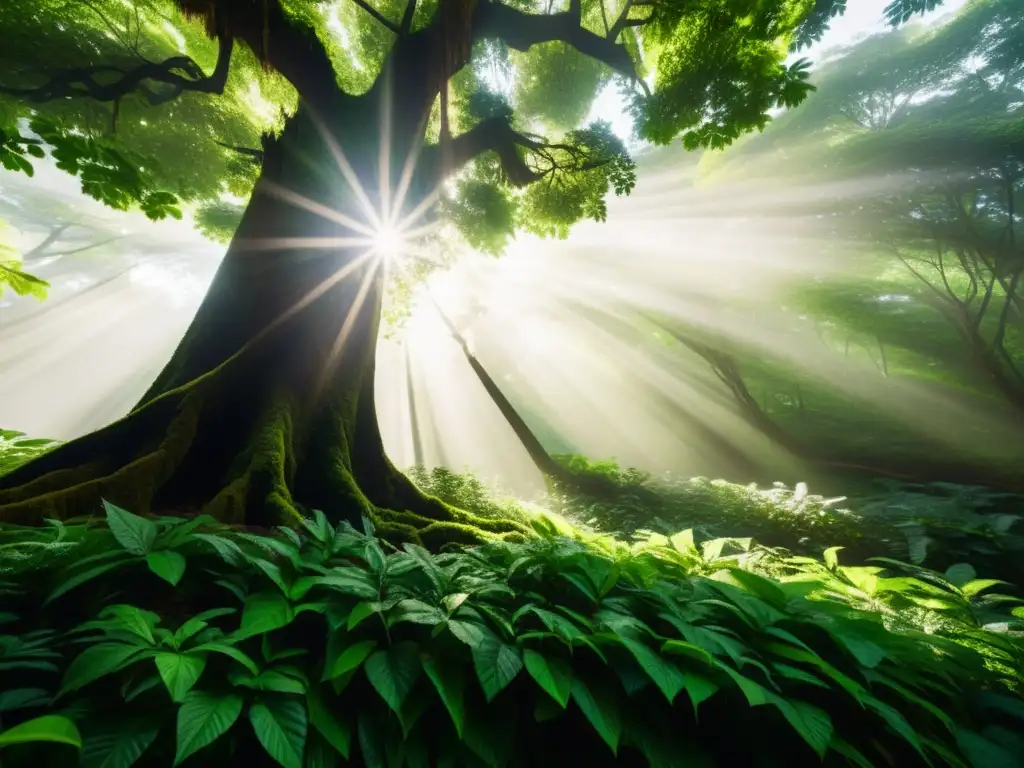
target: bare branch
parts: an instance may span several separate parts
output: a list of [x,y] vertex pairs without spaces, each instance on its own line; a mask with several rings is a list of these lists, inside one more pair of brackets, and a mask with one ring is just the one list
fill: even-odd
[[[213,72],[207,77],[196,62],[187,56],[172,57],[160,62],[147,62],[130,70],[125,70],[111,66],[98,66],[63,70],[55,73],[48,83],[34,88],[19,88],[0,86],[0,92],[24,98],[32,103],[42,103],[65,98],[86,97],[105,102],[112,101],[117,103],[124,95],[139,91],[150,105],[158,105],[171,100],[184,91],[192,91],[215,94],[222,93],[227,79],[234,39],[224,34],[218,38],[219,46],[217,63]],[[98,80],[98,76],[110,74],[120,75],[115,81],[105,83]],[[147,81],[164,84],[170,87],[155,90],[147,85]]]
[[354,3],[372,16],[375,20],[397,35],[403,34],[402,29],[393,22],[388,19],[364,0],[353,0]]

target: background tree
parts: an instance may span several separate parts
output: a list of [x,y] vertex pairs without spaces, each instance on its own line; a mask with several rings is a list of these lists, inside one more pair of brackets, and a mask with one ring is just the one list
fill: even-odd
[[[138,206],[152,217],[179,215],[181,201],[211,201],[224,192],[222,179],[241,187],[251,178],[236,169],[259,167],[259,180],[208,296],[174,356],[135,410],[124,419],[48,454],[0,479],[0,517],[29,522],[92,511],[101,496],[136,510],[203,508],[224,520],[264,524],[293,520],[297,509],[320,508],[333,519],[378,518],[392,535],[451,535],[459,521],[485,525],[422,495],[384,456],[373,401],[374,357],[386,269],[401,270],[401,237],[410,244],[442,195],[456,229],[494,250],[518,227],[560,237],[580,218],[604,219],[607,193],[628,194],[636,179],[633,163],[607,125],[575,126],[560,137],[542,137],[532,126],[570,118],[526,115],[487,79],[513,50],[527,57],[523,70],[546,71],[528,64],[548,43],[568,46],[612,71],[624,91],[640,137],[660,144],[681,137],[687,148],[724,146],[746,131],[766,125],[770,109],[798,104],[809,91],[806,62],[786,63],[787,53],[819,36],[842,2],[707,0],[694,4],[628,1],[617,8],[575,0],[561,7],[466,0],[385,3],[191,0],[139,2],[121,31],[112,20],[125,15],[119,3],[70,4],[17,0],[0,10],[0,21],[19,46],[5,51],[3,92],[21,100],[5,124],[4,163],[25,170],[44,148],[95,197],[116,207]],[[238,152],[223,145],[258,150],[260,163],[237,164]],[[171,165],[135,159],[146,154],[177,158]],[[494,532],[511,531],[513,522],[487,523]],[[145,131],[159,120],[158,142]],[[182,142],[172,154],[162,142]]]

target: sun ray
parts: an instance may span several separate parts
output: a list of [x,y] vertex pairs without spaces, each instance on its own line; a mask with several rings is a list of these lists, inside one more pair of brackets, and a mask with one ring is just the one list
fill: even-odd
[[380,262],[373,262],[361,282],[357,293],[335,341],[325,360],[316,391],[321,391],[336,367],[346,342],[366,300],[367,295],[377,276],[377,272],[380,267]]
[[382,227],[382,222],[366,192],[340,146],[318,115],[313,114],[313,121],[336,162],[350,188],[357,199],[373,230]]
[[356,238],[328,237],[282,237],[280,238],[264,238],[238,239],[238,244],[246,250],[255,251],[260,251],[294,249],[336,249],[357,246],[371,246],[375,239],[370,237]]
[[327,206],[309,199],[282,186],[272,181],[263,181],[263,187],[265,191],[289,203],[360,233],[372,237],[375,229],[355,220],[348,216]]

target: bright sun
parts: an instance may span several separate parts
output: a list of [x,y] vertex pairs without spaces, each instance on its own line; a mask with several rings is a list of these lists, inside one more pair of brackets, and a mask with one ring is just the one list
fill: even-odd
[[405,241],[400,232],[391,227],[384,227],[377,231],[374,237],[373,244],[374,250],[381,256],[387,258],[394,258],[401,254],[405,247]]

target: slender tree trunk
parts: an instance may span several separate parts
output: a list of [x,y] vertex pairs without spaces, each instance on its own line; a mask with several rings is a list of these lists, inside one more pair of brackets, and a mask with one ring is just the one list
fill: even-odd
[[[375,519],[386,534],[433,543],[478,535],[470,526],[500,534],[519,530],[513,522],[479,520],[423,494],[385,457],[374,402],[375,355],[382,296],[383,264],[363,246],[352,246],[352,231],[339,224],[337,214],[367,220],[339,165],[339,146],[371,201],[376,201],[379,108],[369,95],[322,121],[313,120],[304,106],[289,122],[281,137],[266,147],[262,175],[234,239],[204,301],[175,354],[134,411],[109,427],[64,445],[0,479],[0,521],[34,524],[50,516],[62,519],[97,512],[101,497],[135,511],[202,510],[226,522],[265,525],[295,522],[298,514],[319,508],[333,520],[358,521],[363,514]],[[393,145],[409,147],[418,138],[391,134]]]
[[465,339],[435,300],[434,307],[455,341],[459,344],[467,361],[477,378],[513,431],[537,468],[544,475],[561,483],[577,483],[579,479],[574,476],[561,464],[552,457],[494,380],[471,351]]

